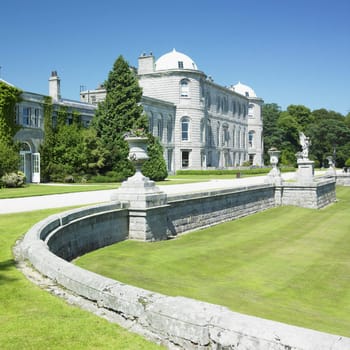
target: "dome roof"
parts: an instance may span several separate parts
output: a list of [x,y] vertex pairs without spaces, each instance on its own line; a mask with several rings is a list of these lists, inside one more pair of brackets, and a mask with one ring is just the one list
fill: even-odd
[[182,69],[186,69],[197,70],[197,66],[193,60],[188,56],[173,49],[174,50],[170,52],[165,54],[158,59],[155,64],[156,70],[156,71],[165,70]]
[[244,96],[249,97],[257,97],[255,91],[250,87],[241,83],[242,82],[238,82],[238,84],[234,85],[233,88],[234,91]]

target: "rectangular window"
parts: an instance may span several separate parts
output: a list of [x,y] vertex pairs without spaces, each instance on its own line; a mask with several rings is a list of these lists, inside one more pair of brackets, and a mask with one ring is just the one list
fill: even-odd
[[34,125],[35,127],[39,127],[39,126],[40,110],[37,108],[35,108],[34,113]]
[[189,151],[182,151],[182,168],[187,168],[189,165]]
[[183,69],[184,68],[183,63],[183,61],[178,61],[178,67],[179,69]]
[[182,141],[188,141],[189,139],[189,122],[187,120],[183,120],[185,121],[182,121],[181,129],[182,133]]
[[30,121],[31,113],[31,108],[29,107],[24,107],[23,109],[23,113],[22,124],[25,125],[29,125]]

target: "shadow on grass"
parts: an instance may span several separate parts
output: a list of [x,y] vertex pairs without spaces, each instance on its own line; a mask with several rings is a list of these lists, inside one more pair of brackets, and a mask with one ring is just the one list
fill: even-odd
[[0,285],[5,283],[17,280],[18,279],[9,276],[9,274],[7,274],[7,270],[8,271],[15,268],[16,266],[16,264],[14,260],[12,259],[8,259],[10,260],[7,260],[0,262]]

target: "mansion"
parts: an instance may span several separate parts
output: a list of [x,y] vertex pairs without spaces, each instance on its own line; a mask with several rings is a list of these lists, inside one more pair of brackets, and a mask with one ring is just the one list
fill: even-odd
[[[164,148],[164,155],[169,172],[175,172],[180,169],[189,169],[228,168],[240,166],[248,162],[253,166],[263,166],[263,125],[261,113],[262,99],[257,97],[253,89],[240,83],[227,88],[217,84],[211,78],[197,68],[196,63],[188,56],[174,50],[157,59],[151,54],[142,54],[138,60],[137,74],[139,83],[143,90],[142,104],[149,120],[150,131],[159,138]],[[106,92],[102,86],[94,90],[81,91],[81,101],[88,103],[95,104],[104,99]]]
[[[261,107],[264,101],[256,95],[253,89],[240,83],[227,87],[216,84],[211,78],[197,68],[196,63],[188,56],[174,50],[156,59],[152,54],[139,56],[136,72],[140,86],[143,90],[142,104],[149,121],[150,132],[160,140],[164,148],[164,155],[169,173],[174,173],[180,169],[216,169],[237,167],[247,163],[256,166],[263,166],[263,145]],[[25,174],[28,182],[40,182],[40,159],[39,148],[44,136],[43,120],[44,112],[44,103],[46,96],[24,91],[16,108],[16,122],[23,127],[14,137],[21,143],[21,169]],[[55,70],[49,79],[49,95],[52,99],[53,120],[61,107],[67,108],[69,122],[74,113],[79,113],[84,126],[88,126],[95,112],[98,103],[105,98],[106,92],[102,86],[93,90],[80,91],[80,102],[61,98],[60,79]]]

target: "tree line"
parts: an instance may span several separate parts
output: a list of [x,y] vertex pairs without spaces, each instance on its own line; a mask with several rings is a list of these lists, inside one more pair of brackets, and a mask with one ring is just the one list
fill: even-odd
[[311,138],[311,144],[309,152],[309,158],[314,161],[316,167],[328,167],[327,157],[332,156],[337,167],[350,166],[350,112],[345,116],[332,110],[320,109],[312,111],[304,105],[290,105],[283,111],[276,103],[269,103],[263,105],[262,109],[264,141],[264,158],[265,164],[269,164],[268,154],[267,152],[270,148],[275,147],[281,151],[281,157],[280,162],[284,165],[296,165],[296,153],[301,150],[299,142],[299,131]]

